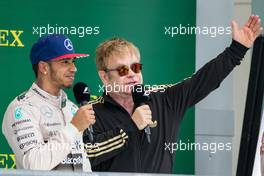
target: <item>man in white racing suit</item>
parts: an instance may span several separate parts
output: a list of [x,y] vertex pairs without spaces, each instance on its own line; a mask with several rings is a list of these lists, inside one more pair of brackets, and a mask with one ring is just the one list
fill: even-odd
[[82,106],[80,109],[68,99],[66,93],[61,89],[70,87],[73,82],[75,73],[77,70],[74,64],[76,57],[84,57],[89,55],[75,53],[71,42],[68,38],[62,35],[49,35],[39,39],[32,47],[30,59],[36,76],[36,80],[28,91],[20,95],[13,100],[8,107],[5,113],[2,126],[3,133],[12,149],[15,154],[17,169],[47,170],[56,170],[91,171],[90,163],[83,146],[82,137],[82,132],[95,122],[94,112],[91,105]]

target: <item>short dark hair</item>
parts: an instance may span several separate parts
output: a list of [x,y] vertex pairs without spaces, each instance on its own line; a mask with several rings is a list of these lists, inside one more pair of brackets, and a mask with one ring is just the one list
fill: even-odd
[[38,62],[37,64],[33,64],[32,67],[33,70],[36,78],[37,78],[38,74]]

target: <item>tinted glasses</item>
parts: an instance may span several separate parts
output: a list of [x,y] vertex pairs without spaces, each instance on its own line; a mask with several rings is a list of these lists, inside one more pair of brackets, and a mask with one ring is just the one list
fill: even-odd
[[[129,66],[125,65],[121,66],[120,66],[114,69],[107,69],[106,67],[105,71],[107,72],[112,71],[117,71],[119,75],[120,76],[124,76],[128,74],[129,72]],[[132,63],[134,64],[130,65],[130,69],[135,73],[140,73],[142,69],[142,64],[138,63]]]

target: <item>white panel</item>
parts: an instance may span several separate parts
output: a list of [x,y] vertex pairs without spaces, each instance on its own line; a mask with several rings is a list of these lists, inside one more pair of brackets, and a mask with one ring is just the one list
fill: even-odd
[[[223,82],[220,87],[199,103],[196,106],[195,114],[196,122],[195,127],[196,131],[195,140],[198,143],[209,142],[225,142],[232,143],[234,128],[233,98],[233,79],[231,73]],[[233,0],[197,0],[197,7],[196,26],[204,27],[203,26],[209,27],[213,26],[220,27],[229,27],[232,19],[233,5]],[[216,175],[232,175],[232,151],[221,151],[214,154],[207,151],[202,151],[196,150],[195,155],[195,174]],[[196,70],[222,52],[231,42],[231,35],[217,35],[215,38],[208,35],[196,35]]]

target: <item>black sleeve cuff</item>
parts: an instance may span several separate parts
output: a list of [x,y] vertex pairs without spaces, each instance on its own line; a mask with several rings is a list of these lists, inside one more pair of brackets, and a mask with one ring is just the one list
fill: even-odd
[[230,50],[238,57],[242,59],[242,57],[243,59],[246,53],[249,48],[248,48],[245,46],[234,40],[233,39],[230,47]]

